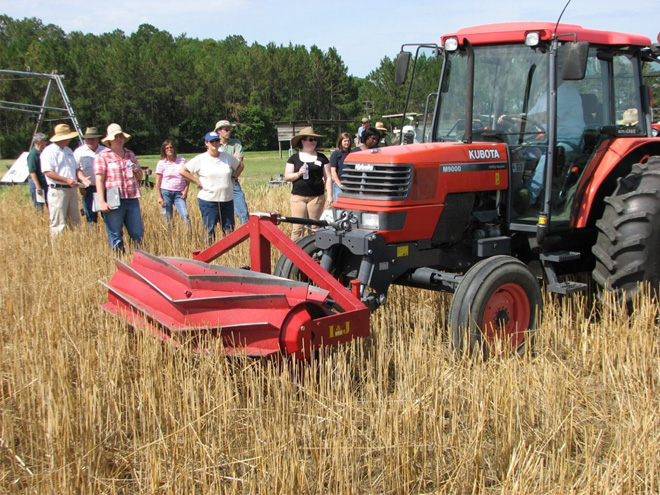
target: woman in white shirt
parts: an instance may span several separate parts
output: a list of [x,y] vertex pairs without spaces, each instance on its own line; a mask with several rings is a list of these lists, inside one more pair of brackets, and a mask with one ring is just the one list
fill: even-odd
[[215,224],[221,223],[223,234],[232,232],[234,227],[233,186],[232,176],[241,162],[232,155],[219,151],[220,138],[217,132],[208,132],[205,136],[205,144],[207,151],[193,158],[182,167],[179,172],[184,178],[198,185],[199,189],[197,197],[208,242],[213,243]]

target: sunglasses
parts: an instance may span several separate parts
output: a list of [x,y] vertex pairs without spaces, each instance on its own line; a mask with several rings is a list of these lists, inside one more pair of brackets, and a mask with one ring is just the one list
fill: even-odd
[[302,139],[304,141],[316,142],[317,140],[317,138],[311,137],[307,137]]

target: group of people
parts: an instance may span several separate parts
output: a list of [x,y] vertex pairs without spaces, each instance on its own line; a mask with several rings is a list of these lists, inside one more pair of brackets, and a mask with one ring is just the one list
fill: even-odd
[[156,167],[156,182],[155,186],[162,212],[169,224],[175,207],[186,226],[190,224],[186,201],[190,181],[199,187],[197,198],[208,243],[212,242],[215,235],[215,225],[220,224],[224,234],[234,231],[234,215],[242,225],[248,221],[249,213],[245,196],[238,178],[244,170],[244,154],[241,141],[231,137],[232,125],[228,120],[219,120],[215,126],[215,130],[205,134],[204,143],[206,151],[187,162],[184,158],[177,155],[174,143],[170,140],[164,141],[161,147],[161,158]]
[[[305,127],[291,139],[291,146],[299,151],[291,156],[285,166],[284,179],[292,184],[290,203],[292,217],[319,220],[325,208],[337,200],[338,195],[344,187],[342,180],[344,169],[344,161],[349,153],[383,146],[386,129],[380,121],[375,127],[369,126],[369,121],[365,117],[358,133],[359,145],[353,146],[352,136],[345,131],[337,137],[336,146],[329,159],[322,153],[317,150],[319,139],[324,136],[316,133],[312,127]],[[294,241],[304,236],[304,224],[294,224],[291,237]]]
[[[140,207],[140,185],[144,172],[133,152],[124,145],[132,138],[116,123],[109,124],[104,138],[95,127],[88,127],[83,137],[84,143],[74,151],[69,147],[70,141],[79,135],[66,124],[62,123],[55,126],[53,136],[49,139],[42,133],[34,134],[32,151],[28,154],[29,188],[35,207],[42,212],[44,204],[48,207],[51,236],[56,237],[66,226],[77,227],[81,222],[77,191],[81,191],[83,208],[88,224],[98,223],[98,211],[102,215],[111,249],[124,252],[123,229],[137,245],[143,240],[144,229]],[[186,201],[190,181],[199,185],[198,201],[208,242],[213,241],[215,225],[220,222],[224,234],[233,231],[235,212],[241,223],[247,222],[249,213],[243,192],[238,179],[244,167],[242,146],[239,140],[231,138],[232,125],[226,120],[219,120],[214,131],[206,133],[204,140],[206,151],[187,162],[177,155],[174,143],[168,139],[161,145],[161,158],[156,167],[156,187],[158,202],[169,225],[175,207],[186,225],[190,224]]]
[[[131,137],[117,124],[110,124],[104,137],[93,127],[88,127],[83,137],[84,143],[74,151],[69,147],[70,142],[79,135],[66,124],[60,123],[55,126],[53,136],[47,140],[44,134],[39,133],[34,136],[33,148],[28,155],[29,187],[36,209],[43,210],[44,203],[48,207],[51,236],[55,237],[68,226],[77,227],[81,222],[77,190],[81,192],[84,213],[88,224],[96,223],[99,211],[103,216],[110,245],[121,252],[124,248],[122,231],[125,225],[130,238],[139,243],[144,235],[139,203],[140,194],[138,181],[142,178],[143,172],[134,153],[123,146]],[[114,189],[120,201],[116,204],[111,203],[107,195]]]
[[[68,145],[78,134],[66,124],[57,124],[49,141],[44,134],[35,134],[33,148],[28,156],[30,190],[35,206],[41,210],[46,203],[49,211],[51,236],[56,236],[68,225],[75,227],[82,223],[76,193],[81,192],[84,213],[88,224],[98,223],[98,211],[103,217],[110,247],[120,252],[124,251],[123,230],[137,245],[142,241],[144,230],[140,206],[140,182],[145,174],[134,153],[124,145],[132,138],[119,124],[111,123],[103,137],[95,127],[88,127],[83,137],[84,143],[73,152]],[[248,222],[248,208],[239,178],[244,169],[244,155],[241,141],[231,138],[232,124],[227,120],[219,120],[214,129],[203,136],[206,151],[187,161],[178,155],[173,141],[168,139],[162,143],[155,171],[155,187],[158,203],[169,226],[175,208],[186,226],[191,225],[186,201],[191,182],[198,186],[197,200],[208,243],[214,241],[216,224],[220,224],[223,234],[234,231],[236,214],[241,224]],[[291,212],[294,217],[319,219],[326,207],[336,200],[343,187],[344,160],[349,153],[383,146],[386,128],[380,122],[373,128],[368,121],[359,134],[359,145],[353,146],[352,136],[346,132],[339,134],[335,149],[329,159],[316,148],[322,136],[307,126],[291,139],[292,146],[298,150],[286,163],[284,177],[291,184]],[[293,227],[291,237],[295,240],[304,235],[304,225],[298,224]]]
[[[391,144],[390,137],[388,134],[388,129],[383,123],[383,122],[378,121],[372,129],[378,130],[379,137],[378,146],[380,147],[387,146]],[[363,117],[361,120],[361,124],[357,131],[356,136],[354,141],[356,146],[360,146],[366,142],[366,136],[363,136],[364,132],[370,127],[370,119],[367,117]]]

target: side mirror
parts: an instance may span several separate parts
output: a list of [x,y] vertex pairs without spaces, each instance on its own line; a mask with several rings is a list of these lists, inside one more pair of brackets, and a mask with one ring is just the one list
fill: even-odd
[[398,54],[397,59],[394,80],[396,84],[401,85],[405,83],[407,77],[407,73],[411,57],[411,53],[409,52],[402,51]]
[[658,57],[660,57],[660,34],[658,35],[659,41],[659,43],[655,43],[650,46],[650,50],[653,56]]
[[580,80],[584,79],[586,72],[589,44],[588,42],[570,42],[564,47],[562,72],[561,76],[563,80]]

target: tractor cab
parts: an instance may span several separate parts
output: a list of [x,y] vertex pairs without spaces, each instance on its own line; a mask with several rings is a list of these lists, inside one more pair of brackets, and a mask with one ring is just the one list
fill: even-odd
[[649,115],[649,102],[639,89],[642,85],[640,53],[649,42],[645,37],[583,29],[579,26],[547,23],[508,23],[467,28],[442,37],[442,71],[432,121],[428,123],[428,140],[434,142],[473,143],[487,141],[507,144],[509,168],[508,221],[511,232],[558,231],[577,226],[594,169],[591,165],[594,159],[603,159],[597,153],[603,143],[622,138],[643,138],[651,135],[650,121],[642,116]]

